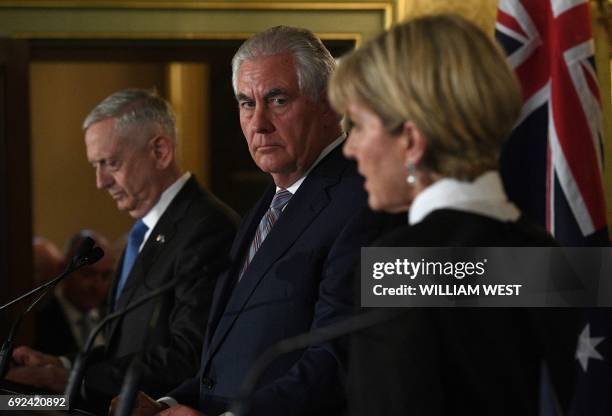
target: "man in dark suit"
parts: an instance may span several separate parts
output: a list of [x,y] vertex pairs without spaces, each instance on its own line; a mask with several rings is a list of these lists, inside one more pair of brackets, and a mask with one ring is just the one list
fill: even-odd
[[[90,330],[98,323],[103,312],[104,304],[116,266],[115,257],[111,246],[106,238],[90,230],[81,230],[69,239],[66,248],[64,259],[72,259],[77,253],[78,248],[86,237],[92,238],[98,246],[102,248],[105,254],[103,258],[91,265],[84,266],[66,278],[55,288],[54,292],[43,305],[39,306],[36,311],[36,326],[34,347],[44,353],[56,355],[67,355],[74,354],[83,348]],[[96,339],[96,345],[103,345],[103,338],[100,334]]]
[[[119,210],[126,211],[137,220],[128,237],[128,242],[110,291],[109,308],[113,311],[120,310],[131,302],[154,289],[175,279],[180,281],[174,289],[134,310],[108,327],[105,347],[97,349],[84,381],[84,389],[89,399],[95,397],[104,403],[117,394],[127,368],[134,357],[140,355],[143,365],[141,388],[151,394],[159,394],[178,385],[197,371],[204,333],[203,323],[208,315],[216,275],[225,264],[237,222],[236,214],[201,187],[190,173],[182,173],[176,159],[176,131],[174,115],[168,103],[150,91],[132,89],[116,92],[98,104],[86,118],[83,125],[88,160],[95,170],[97,187],[107,191],[115,201]],[[16,362],[30,368],[17,368],[12,371],[14,381],[30,381],[37,385],[61,392],[65,386],[68,371],[61,366],[58,357],[44,355],[24,347],[16,349],[13,357]],[[152,329],[147,326],[156,304],[161,318]],[[39,379],[23,380],[32,373],[31,366],[38,366]]]
[[[219,280],[214,296],[199,374],[155,403],[140,395],[137,414],[153,414],[168,406],[161,414],[218,415],[229,410],[249,369],[266,349],[284,339],[339,321],[351,313],[352,282],[361,246],[366,245],[381,229],[387,217],[374,215],[367,209],[363,183],[353,163],[342,157],[341,147],[344,137],[339,125],[340,118],[329,106],[326,94],[327,80],[335,65],[334,60],[318,38],[307,30],[285,27],[275,27],[257,35],[243,44],[233,59],[233,82],[240,113],[240,121],[252,158],[261,170],[270,174],[274,182],[242,222],[229,255],[234,264]],[[338,414],[344,407],[344,350],[337,344],[321,343],[279,357],[264,371],[250,400],[248,413],[257,415]]]

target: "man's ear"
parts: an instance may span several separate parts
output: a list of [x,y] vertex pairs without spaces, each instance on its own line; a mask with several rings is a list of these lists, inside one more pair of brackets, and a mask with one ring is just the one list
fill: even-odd
[[403,123],[402,136],[402,140],[405,140],[406,148],[406,163],[409,163],[415,166],[418,166],[424,157],[427,149],[427,140],[421,131],[413,121],[407,121]]
[[159,135],[150,140],[151,150],[155,160],[156,166],[159,169],[164,169],[168,167],[172,162],[174,158],[174,145],[173,140],[169,137],[165,135]]

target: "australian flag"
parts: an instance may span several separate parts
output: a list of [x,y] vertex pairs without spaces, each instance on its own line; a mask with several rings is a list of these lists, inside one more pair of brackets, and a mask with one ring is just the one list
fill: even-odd
[[[562,244],[570,246],[591,246],[608,245],[606,211],[603,187],[603,158],[601,101],[594,63],[594,50],[588,0],[500,0],[496,25],[496,38],[506,52],[509,62],[522,85],[523,107],[519,120],[502,153],[500,168],[508,195],[521,209],[526,216],[543,225]],[[570,414],[577,416],[612,415],[612,312],[605,309],[588,311],[588,318],[577,337],[576,364],[578,383]]]

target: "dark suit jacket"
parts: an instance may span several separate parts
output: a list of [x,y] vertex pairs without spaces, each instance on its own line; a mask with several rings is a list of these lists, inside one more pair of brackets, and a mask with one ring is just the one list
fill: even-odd
[[[227,265],[227,255],[239,220],[235,213],[209,193],[201,189],[193,176],[177,194],[152,231],[136,260],[117,304],[113,302],[119,273],[115,278],[109,296],[109,310],[118,310],[150,291],[176,278],[182,280],[174,289],[134,310],[110,325],[105,335],[107,342],[105,349],[99,349],[94,359],[95,363],[88,368],[85,379],[85,386],[89,397],[101,396],[107,399],[117,394],[127,367],[135,355],[141,352],[144,369],[140,388],[148,394],[156,396],[173,388],[196,373],[204,335],[204,325],[207,319],[216,278],[221,268]],[[159,320],[154,329],[147,334],[147,325],[156,302],[161,302]]]
[[70,328],[70,324],[56,296],[52,294],[49,298],[36,312],[36,324],[34,348],[45,353],[55,355],[67,355],[76,353],[79,349],[78,342],[74,337]]
[[[352,309],[351,289],[354,268],[359,258],[360,248],[377,236],[392,217],[374,214],[368,210],[362,179],[356,172],[355,164],[341,157],[341,148],[336,148],[313,169],[286,207],[238,283],[237,276],[261,218],[268,208],[275,190],[272,185],[243,221],[231,250],[234,266],[220,278],[214,297],[199,375],[169,394],[180,402],[200,409],[212,416],[228,409],[230,400],[236,397],[247,372],[264,351],[281,340],[332,323],[350,314]],[[342,346],[325,343],[281,356],[270,365],[260,379],[251,401],[249,414],[264,415],[326,414],[344,407],[344,356]]]
[[[351,415],[402,415],[427,416],[450,415],[506,415],[536,416],[538,412],[541,362],[546,360],[563,406],[571,396],[576,329],[578,314],[571,310],[504,308],[410,308],[389,310],[389,321],[354,335],[351,344],[349,405]],[[488,246],[549,246],[556,245],[544,230],[520,220],[516,222],[503,222],[484,216],[453,210],[439,210],[431,213],[421,222],[413,226],[405,226],[380,239],[375,245],[385,247]]]

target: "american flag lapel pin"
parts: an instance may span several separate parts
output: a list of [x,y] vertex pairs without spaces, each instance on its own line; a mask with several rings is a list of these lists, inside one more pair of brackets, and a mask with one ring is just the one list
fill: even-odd
[[162,234],[158,234],[156,237],[155,241],[160,244],[163,244],[165,241],[165,236]]

